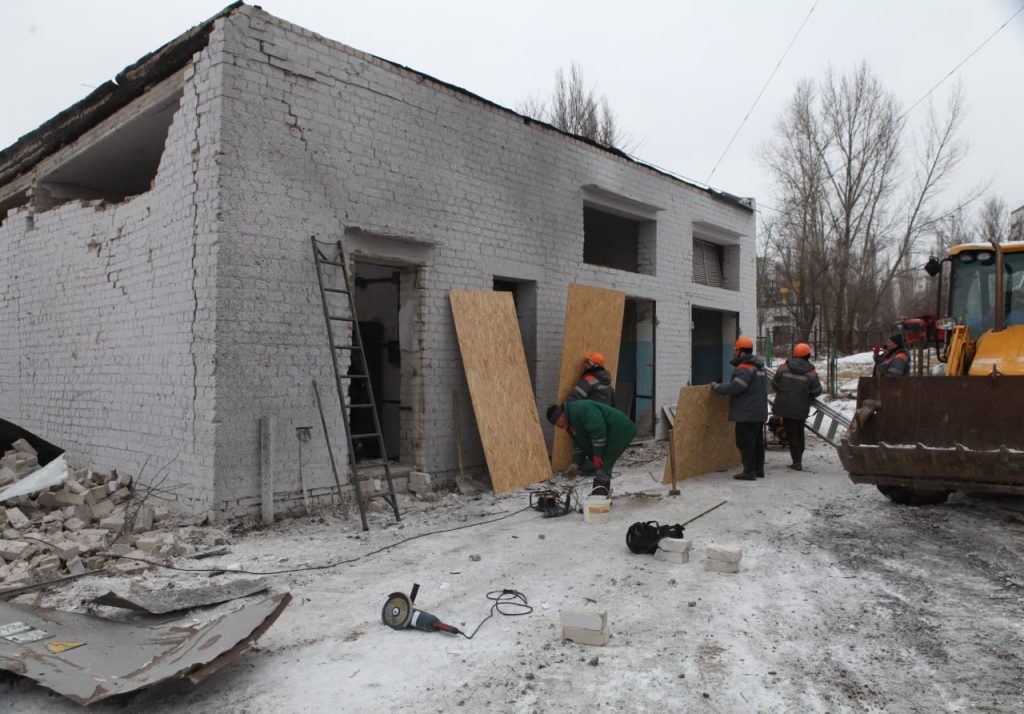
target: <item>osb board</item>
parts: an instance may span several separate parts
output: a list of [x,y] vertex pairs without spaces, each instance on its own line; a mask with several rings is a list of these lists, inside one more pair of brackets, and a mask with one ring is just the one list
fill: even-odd
[[[734,424],[728,421],[729,397],[715,394],[709,385],[696,386],[685,386],[680,390],[676,411],[673,433],[673,444],[678,482],[701,475],[734,467],[741,463],[740,455],[735,445],[735,433]],[[666,459],[663,483],[671,483],[670,459]]]
[[451,307],[474,412],[495,493],[503,493],[550,478],[551,474],[542,430],[511,293],[456,291],[449,291]]
[[[569,285],[557,403],[564,402],[581,377],[584,357],[591,352],[599,352],[605,357],[607,370],[611,373],[614,386],[616,375],[622,331],[625,297],[623,292],[573,283]],[[551,464],[553,471],[567,468],[571,462],[572,447],[569,435],[563,429],[555,429]]]

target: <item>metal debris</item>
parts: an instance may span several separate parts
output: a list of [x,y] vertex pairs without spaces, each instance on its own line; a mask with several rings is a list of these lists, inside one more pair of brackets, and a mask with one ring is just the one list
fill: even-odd
[[226,583],[195,588],[170,588],[142,593],[125,595],[109,592],[90,601],[94,604],[124,608],[156,614],[161,614],[221,603],[255,594],[268,589],[267,581],[263,579],[238,579]]
[[170,680],[187,677],[193,684],[197,684],[235,659],[272,625],[291,600],[291,596],[286,593],[263,599],[217,617],[204,624],[194,624],[182,619],[151,625],[118,623],[87,615],[0,602],[0,627],[21,623],[50,634],[61,644],[79,644],[55,653],[43,640],[19,645],[11,640],[15,635],[0,639],[0,668],[28,678],[82,705]]

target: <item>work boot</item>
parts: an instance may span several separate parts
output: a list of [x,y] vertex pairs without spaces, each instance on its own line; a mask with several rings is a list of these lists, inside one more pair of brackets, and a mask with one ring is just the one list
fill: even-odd
[[756,461],[754,453],[745,452],[741,452],[741,459],[743,467],[742,472],[733,476],[735,480],[754,480],[757,478],[756,471]]
[[800,462],[795,462],[791,464],[790,463],[789,468],[796,471],[801,471],[803,470],[802,465]]
[[591,495],[598,496],[610,497],[611,493],[611,476],[598,472],[594,479]]
[[765,476],[763,469],[759,469],[756,473],[756,478],[764,478]]

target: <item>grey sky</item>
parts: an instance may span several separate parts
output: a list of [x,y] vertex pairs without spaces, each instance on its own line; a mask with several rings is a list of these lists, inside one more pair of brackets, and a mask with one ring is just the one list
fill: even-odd
[[[703,182],[815,0],[763,2],[702,1],[572,2],[525,0],[501,5],[479,1],[376,0],[372,2],[262,0],[259,4],[269,12],[332,39],[406,65],[512,108],[527,95],[550,91],[556,69],[579,61],[587,78],[607,96],[623,130],[639,144],[634,153],[640,159]],[[820,0],[801,34],[711,182],[717,188],[772,203],[766,174],[754,153],[766,137],[800,77],[820,77],[829,63],[845,71],[864,59],[908,107],[951,70],[1020,7],[1024,0],[843,0]],[[145,54],[224,8],[225,0],[134,1],[0,0],[0,70],[4,97],[0,114],[0,146],[7,146]],[[963,79],[970,112],[964,129],[972,151],[944,197],[951,203],[978,183],[991,181],[991,190],[1014,208],[1024,203],[1024,13],[1020,14],[932,96],[941,105],[956,77]],[[925,102],[909,115],[911,125],[920,125],[928,110]]]

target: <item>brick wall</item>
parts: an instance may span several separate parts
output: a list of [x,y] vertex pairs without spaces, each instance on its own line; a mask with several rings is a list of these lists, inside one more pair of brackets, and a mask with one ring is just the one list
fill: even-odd
[[[485,469],[448,304],[448,290],[491,290],[494,276],[536,282],[536,383],[539,408],[555,398],[566,296],[570,281],[603,286],[657,302],[657,404],[672,404],[689,377],[691,307],[738,311],[743,332],[755,328],[753,212],[419,75],[315,35],[248,6],[217,22],[208,46],[185,73],[183,100],[172,124],[157,178],[149,192],[115,205],[71,203],[40,214],[18,208],[1,224],[0,381],[9,418],[68,448],[72,458],[103,468],[167,475],[165,495],[196,511],[214,506],[225,514],[252,512],[260,502],[260,418],[274,417],[275,497],[281,507],[301,503],[303,487],[319,502],[336,490],[311,382],[317,379],[346,494],[352,489],[309,238],[340,240],[363,259],[414,266],[401,275],[403,321],[414,330],[402,343],[403,459],[428,472],[450,474],[456,470],[456,429],[461,433],[467,471]],[[594,201],[601,194],[656,208],[655,275],[631,273],[583,264],[583,200]],[[694,224],[717,226],[739,238],[739,292],[693,285],[691,257]],[[462,406],[461,425],[452,424],[452,390]],[[300,440],[299,427],[312,427],[311,441]]]
[[[451,473],[457,466],[450,393],[454,387],[463,406],[463,451],[468,468],[480,471],[484,460],[475,431],[447,298],[448,289],[490,290],[494,275],[537,281],[537,381],[539,405],[552,400],[557,383],[567,285],[574,281],[609,287],[657,302],[657,397],[659,405],[674,403],[679,386],[689,378],[689,309],[695,305],[739,312],[744,331],[754,329],[753,213],[614,155],[535,124],[431,80],[320,37],[252,8],[243,8],[225,26],[225,52],[233,58],[224,70],[225,115],[221,162],[224,199],[218,286],[218,471],[227,493],[255,495],[258,466],[258,417],[267,414],[309,421],[314,405],[307,385],[311,375],[330,385],[330,365],[308,244],[310,234],[342,240],[358,230],[364,247],[378,234],[414,246],[425,265],[420,275],[424,326],[420,404],[424,436],[416,467],[436,473]],[[583,198],[585,185],[657,207],[657,276],[635,274],[582,264]],[[740,292],[693,285],[690,267],[694,221],[708,223],[743,236],[740,248]],[[381,238],[381,252],[394,253],[395,240]]]
[[215,51],[208,49],[195,57],[195,68],[186,72],[184,96],[169,132],[158,173],[150,192],[114,204],[76,201],[38,214],[25,207],[11,212],[0,227],[0,392],[3,396],[3,416],[66,448],[70,461],[131,474],[148,484],[161,483],[160,496],[186,509],[203,510],[214,503],[213,474],[214,371],[212,357],[217,180],[213,150],[219,123],[219,104],[214,91]]

